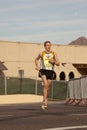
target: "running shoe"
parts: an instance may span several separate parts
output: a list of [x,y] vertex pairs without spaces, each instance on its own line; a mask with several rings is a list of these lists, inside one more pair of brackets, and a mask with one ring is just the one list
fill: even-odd
[[47,101],[43,101],[41,108],[42,106],[42,109],[47,109]]

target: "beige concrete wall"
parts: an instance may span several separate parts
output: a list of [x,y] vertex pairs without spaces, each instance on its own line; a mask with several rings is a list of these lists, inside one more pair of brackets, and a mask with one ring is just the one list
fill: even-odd
[[3,61],[4,61],[4,65],[6,65],[8,69],[9,70],[5,71],[5,74],[8,76],[15,76],[13,77],[17,76],[15,77],[19,76],[18,71],[18,70],[23,69],[24,71],[24,76],[27,77],[34,77],[38,74],[37,73],[35,69],[34,60],[36,56],[38,53],[38,48],[40,52],[41,51],[41,47],[42,45],[30,43],[21,43],[17,42],[19,43],[11,42],[0,42],[0,60]]
[[[8,69],[7,71],[4,71],[5,75],[10,76],[19,77],[18,70],[23,69],[24,71],[24,76],[26,77],[30,77],[35,78],[37,75],[37,71],[35,69],[34,59],[35,59],[39,52],[43,51],[44,47],[43,48],[43,44],[33,43],[26,43],[14,42],[10,42],[0,41],[0,60],[5,62],[4,63]],[[52,46],[52,50],[54,50],[56,52],[61,63],[66,63],[65,66],[60,65],[59,67],[55,67],[55,70],[57,74],[57,79],[59,79],[60,74],[62,71],[64,72],[66,76],[66,80],[68,80],[68,76],[71,71],[74,73],[75,77],[80,77],[81,75],[78,71],[72,64],[73,63],[82,63],[87,64],[87,46],[77,46],[59,45],[56,44]]]
[[59,57],[61,57],[62,62],[65,61],[63,62],[72,63],[80,63],[87,64],[87,53],[86,55],[87,51],[87,46],[77,46],[79,45],[75,46],[74,45],[70,46],[72,45],[62,46],[62,45],[58,47],[58,51]]

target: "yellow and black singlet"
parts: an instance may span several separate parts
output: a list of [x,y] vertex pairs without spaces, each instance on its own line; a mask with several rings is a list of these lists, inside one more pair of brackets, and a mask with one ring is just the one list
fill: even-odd
[[49,52],[51,53],[47,53],[44,51],[42,52],[41,63],[41,69],[52,70],[54,69],[54,65],[48,61],[52,58],[53,59],[55,59],[55,55],[53,51]]

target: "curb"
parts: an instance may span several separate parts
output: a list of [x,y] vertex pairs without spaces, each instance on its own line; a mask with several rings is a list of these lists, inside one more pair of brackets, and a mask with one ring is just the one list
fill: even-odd
[[13,104],[26,103],[33,103],[42,102],[43,97],[41,96],[29,94],[26,94],[22,95],[19,94],[15,95],[0,95],[0,105]]

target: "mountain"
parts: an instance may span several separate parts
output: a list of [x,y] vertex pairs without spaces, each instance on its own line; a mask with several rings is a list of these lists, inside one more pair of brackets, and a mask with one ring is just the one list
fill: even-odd
[[68,44],[69,45],[87,45],[87,38],[83,36],[81,37],[80,37],[77,39]]

